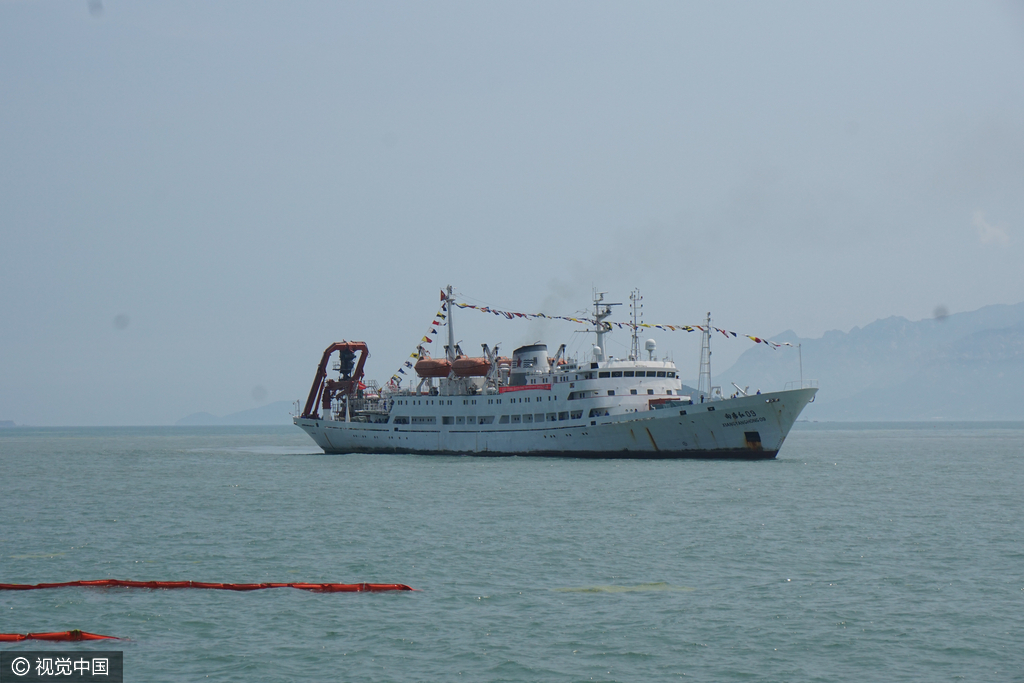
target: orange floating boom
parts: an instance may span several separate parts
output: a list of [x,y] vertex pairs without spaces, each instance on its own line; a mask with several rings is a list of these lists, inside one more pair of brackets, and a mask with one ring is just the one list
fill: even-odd
[[249,584],[227,583],[211,583],[191,581],[141,581],[106,579],[52,583],[28,584],[14,584],[0,583],[0,590],[31,590],[70,587],[116,587],[162,589],[183,589],[187,588],[244,591],[288,587],[307,591],[331,593],[340,592],[366,592],[409,591],[416,590],[407,585],[401,584],[359,583],[353,584],[327,583],[255,583]]
[[72,631],[41,633],[17,634],[4,634],[0,633],[0,642],[17,642],[25,640],[68,641],[80,641],[114,639],[121,639],[117,637],[90,633],[79,630],[70,630]]

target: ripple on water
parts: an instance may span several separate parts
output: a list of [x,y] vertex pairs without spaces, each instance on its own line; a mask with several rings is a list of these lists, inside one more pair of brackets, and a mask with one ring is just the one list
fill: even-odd
[[[33,583],[102,578],[239,582],[399,582],[422,590],[403,594],[316,594],[287,589],[255,592],[65,589],[0,595],[0,630],[18,633],[78,629],[123,636],[128,680],[162,681],[421,680],[768,680],[1003,680],[1024,669],[1024,601],[1019,568],[1024,536],[1024,463],[1019,428],[826,426],[793,430],[777,462],[737,462],[428,458],[412,456],[324,456],[295,428],[34,430],[0,435],[0,582]],[[10,649],[44,649],[58,644],[10,643]]]

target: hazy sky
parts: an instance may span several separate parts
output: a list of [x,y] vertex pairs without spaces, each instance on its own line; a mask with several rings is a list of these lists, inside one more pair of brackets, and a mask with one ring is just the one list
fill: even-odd
[[[429,325],[443,285],[452,284],[469,301],[517,311],[571,314],[588,306],[592,286],[623,302],[633,286],[642,288],[647,322],[694,323],[709,309],[722,327],[769,336],[791,329],[808,338],[896,314],[919,320],[944,305],[951,313],[1024,298],[1024,4],[1004,2],[693,2],[336,3],[0,1],[0,418],[28,424],[166,424],[196,410],[224,414],[306,394],[323,347],[344,337],[370,343],[369,376],[384,381],[401,365]],[[504,352],[537,339],[585,348],[572,323],[530,324],[460,310],[458,336],[467,352],[501,341]],[[697,375],[698,342],[694,335],[652,334],[688,377]],[[723,370],[750,342],[721,340],[715,347],[716,368]],[[625,356],[629,336],[617,332],[608,350]]]

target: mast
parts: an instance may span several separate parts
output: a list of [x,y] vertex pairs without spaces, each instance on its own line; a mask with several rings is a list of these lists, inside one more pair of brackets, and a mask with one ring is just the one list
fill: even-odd
[[594,303],[595,331],[596,337],[595,360],[599,361],[603,359],[605,354],[604,341],[605,329],[602,320],[610,314],[610,310],[606,306],[602,311],[601,304],[605,293],[594,292]]
[[[611,326],[603,321],[612,314],[611,306],[622,305],[619,303],[604,303],[604,293],[594,291],[594,310],[596,342],[596,346],[600,351],[600,357],[596,357],[595,360],[599,361],[607,359],[608,355],[604,346],[604,335],[611,330]],[[595,349],[595,356],[599,353]]]
[[631,347],[629,359],[635,361],[640,359],[639,349],[638,334],[639,323],[642,322],[642,302],[642,298],[639,288],[632,290],[630,295],[632,319],[632,334]]
[[698,383],[698,393],[702,394],[710,399],[711,391],[711,352],[710,347],[711,315],[708,311],[702,336],[702,342]]
[[453,296],[453,289],[451,285],[447,285],[447,290],[447,316],[446,323],[448,335],[448,344],[446,348],[446,355],[449,362],[453,362],[456,357],[453,323],[453,314],[455,306]]
[[797,348],[798,346],[798,353],[800,373],[800,388],[802,389],[804,388],[802,366],[802,343],[798,343]]

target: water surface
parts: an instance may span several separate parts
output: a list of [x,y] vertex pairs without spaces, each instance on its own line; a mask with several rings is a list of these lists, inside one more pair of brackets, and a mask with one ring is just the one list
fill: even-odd
[[[0,593],[0,633],[79,629],[124,637],[126,681],[450,680],[501,681],[648,681],[1021,680],[1024,672],[1024,424],[798,424],[775,462],[601,461],[562,459],[322,455],[297,428],[141,428],[7,429],[0,431],[0,582],[33,583],[105,578],[231,582],[400,582],[421,590],[414,593],[323,595],[288,589],[240,593],[194,590],[81,589]],[[30,641],[3,649],[70,647]]]

